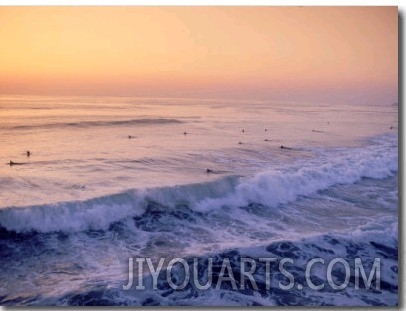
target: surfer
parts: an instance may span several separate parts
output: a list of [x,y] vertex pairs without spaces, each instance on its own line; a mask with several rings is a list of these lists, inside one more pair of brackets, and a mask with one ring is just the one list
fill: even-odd
[[283,146],[282,144],[280,147],[280,149],[283,149],[292,150],[293,148]]
[[245,131],[243,128],[242,130],[243,134]]
[[186,131],[182,134],[187,135],[187,132]]
[[21,165],[24,163],[14,162],[10,160],[10,162],[8,163],[10,166],[15,165]]
[[27,157],[30,157],[31,154],[29,150],[27,150],[26,153]]
[[219,170],[215,170],[207,168],[206,171],[207,174],[221,174],[227,172],[225,171]]

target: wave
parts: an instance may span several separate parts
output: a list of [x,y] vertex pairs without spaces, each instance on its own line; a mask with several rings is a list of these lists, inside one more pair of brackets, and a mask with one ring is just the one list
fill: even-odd
[[277,169],[273,169],[262,172],[251,178],[244,180],[237,186],[232,194],[220,199],[208,198],[198,203],[198,209],[202,211],[208,210],[220,205],[243,206],[253,202],[272,207],[292,201],[296,200],[299,196],[306,196],[337,184],[352,184],[363,178],[369,178],[380,179],[392,176],[394,172],[398,170],[398,154],[392,149],[385,145],[362,148],[347,148],[344,153],[341,153],[333,158],[331,154],[310,164],[304,163],[287,168]]
[[229,176],[211,182],[147,189],[132,189],[119,193],[82,201],[75,201],[28,207],[11,207],[0,210],[0,226],[10,231],[23,232],[35,231],[40,232],[73,232],[91,230],[107,230],[111,224],[132,217],[136,217],[152,211],[166,211],[175,210],[186,206],[197,213],[206,213],[224,206],[232,208],[246,206],[252,203],[260,204],[267,208],[283,208],[283,204],[293,201],[302,196],[308,196],[317,192],[338,184],[352,184],[364,178],[380,179],[393,176],[398,169],[398,162],[397,145],[390,141],[383,144],[361,148],[344,148],[338,151],[327,153],[323,156],[307,162],[300,162],[290,166],[269,169],[251,177]]
[[143,119],[118,120],[112,121],[89,121],[67,122],[61,122],[49,123],[34,125],[22,125],[10,127],[9,129],[14,130],[39,129],[60,128],[82,128],[97,127],[116,126],[127,125],[131,126],[142,125],[155,125],[164,124],[183,123],[185,122],[177,119],[157,118],[147,118]]
[[148,189],[132,189],[119,193],[82,201],[75,201],[25,207],[11,207],[0,210],[0,225],[8,230],[19,232],[35,231],[40,232],[52,232],[57,231],[72,232],[91,230],[107,230],[111,224],[125,218],[139,216],[148,211],[155,210],[174,208],[202,200],[206,197],[221,197],[234,190],[238,177],[232,176],[215,182]]

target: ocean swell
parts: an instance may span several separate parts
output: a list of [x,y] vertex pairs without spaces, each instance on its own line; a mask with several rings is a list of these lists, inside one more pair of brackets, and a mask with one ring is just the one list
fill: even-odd
[[159,118],[141,118],[139,119],[120,120],[106,121],[88,121],[66,122],[46,123],[42,124],[26,125],[13,126],[7,129],[14,130],[44,129],[67,128],[86,128],[97,127],[120,126],[136,126],[149,125],[172,124],[181,123],[185,122],[177,119]]

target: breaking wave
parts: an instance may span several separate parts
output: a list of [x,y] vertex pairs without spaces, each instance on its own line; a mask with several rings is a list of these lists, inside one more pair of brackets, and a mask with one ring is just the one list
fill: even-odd
[[364,178],[382,179],[394,175],[398,169],[398,154],[392,149],[398,146],[389,143],[361,148],[347,148],[329,153],[310,162],[297,163],[288,167],[274,168],[266,170],[250,177],[228,176],[212,182],[199,183],[166,187],[143,189],[131,189],[123,192],[82,201],[58,202],[60,203],[25,207],[10,207],[0,210],[0,226],[10,231],[23,232],[35,231],[40,232],[74,232],[90,230],[107,230],[112,223],[120,221],[130,217],[135,217],[154,210],[169,211],[178,209],[186,206],[195,212],[204,213],[226,206],[230,208],[245,206],[251,203],[261,204],[266,208],[283,208],[282,204],[293,201],[302,196],[310,195],[338,184],[352,184]]

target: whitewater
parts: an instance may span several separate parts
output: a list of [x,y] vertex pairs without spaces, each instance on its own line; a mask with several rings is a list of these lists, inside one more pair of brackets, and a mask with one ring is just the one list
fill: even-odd
[[[320,103],[107,97],[51,97],[3,96],[0,100],[0,164],[0,268],[1,272],[0,301],[1,305],[204,305],[227,306],[256,305],[355,305],[359,306],[398,305],[398,106],[389,102],[374,106]],[[304,277],[304,264],[316,256],[330,260],[339,257],[353,263],[357,256],[369,264],[377,257],[381,258],[381,289],[313,290],[307,286],[283,292],[274,283],[270,289],[234,289],[227,285],[202,291],[191,285],[181,290],[174,290],[162,283],[158,289],[122,290],[128,279],[128,258],[144,257],[152,260],[182,258],[188,262],[197,257],[202,264],[200,273],[207,272],[206,258],[230,259],[234,269],[242,256],[258,259],[265,256],[288,257],[294,260],[291,270],[297,280]],[[333,273],[336,283],[343,280],[342,267],[337,266]],[[325,281],[327,277],[317,270],[316,280]],[[253,276],[258,280],[264,280],[260,270]],[[147,284],[152,275],[142,271]],[[8,161],[23,163],[11,166]]]

